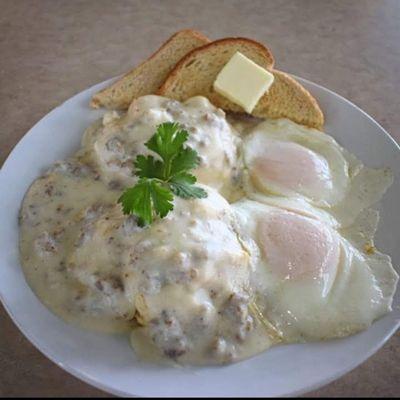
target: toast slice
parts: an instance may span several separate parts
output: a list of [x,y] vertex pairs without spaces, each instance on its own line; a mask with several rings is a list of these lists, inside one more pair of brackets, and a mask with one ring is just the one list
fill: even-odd
[[244,110],[221,95],[215,92],[212,86],[218,74],[223,67],[237,51],[239,51],[262,67],[270,70],[274,64],[274,60],[270,51],[261,44],[250,39],[244,38],[226,38],[214,41],[190,52],[175,66],[157,92],[160,95],[182,101],[192,96],[201,95],[207,97],[212,103],[221,108],[232,111],[243,112]]
[[251,115],[262,118],[287,118],[297,123],[317,129],[321,129],[324,124],[324,116],[318,103],[314,97],[299,83],[295,79],[283,72],[276,70],[271,71],[274,75],[274,81],[269,90],[266,94],[262,96]]
[[287,74],[273,69],[274,60],[269,50],[259,43],[246,38],[228,38],[215,41],[193,50],[182,59],[170,73],[156,94],[182,101],[196,95],[206,96],[214,105],[228,111],[243,113],[244,109],[240,106],[233,103],[213,89],[213,84],[219,72],[235,53],[239,51],[259,65],[273,73],[275,78],[274,82],[267,93],[262,97],[253,111],[252,115],[263,118],[288,118],[300,124],[316,128],[321,128],[324,122],[324,117],[318,104],[309,92],[296,81]]
[[181,30],[176,33],[167,40],[151,57],[129,72],[110,86],[98,92],[92,97],[90,105],[94,108],[104,107],[110,109],[127,109],[134,98],[150,94],[154,94],[170,72],[181,58],[194,49],[210,42],[208,38],[199,32],[192,30]]

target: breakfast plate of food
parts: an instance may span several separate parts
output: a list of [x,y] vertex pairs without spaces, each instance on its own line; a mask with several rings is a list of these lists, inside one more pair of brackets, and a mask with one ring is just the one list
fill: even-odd
[[3,165],[0,176],[1,254],[0,297],[7,311],[24,335],[43,353],[66,371],[99,388],[121,396],[295,396],[330,382],[360,364],[381,347],[400,325],[400,299],[396,288],[398,280],[400,221],[397,204],[400,193],[400,154],[398,145],[371,117],[344,98],[316,84],[280,71],[269,48],[249,38],[226,38],[213,41],[193,29],[175,33],[150,58],[121,77],[111,79],[79,93],[45,116],[23,137]]

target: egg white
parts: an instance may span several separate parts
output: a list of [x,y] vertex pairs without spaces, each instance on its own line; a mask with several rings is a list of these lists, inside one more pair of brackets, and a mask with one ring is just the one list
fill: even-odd
[[378,201],[393,181],[392,173],[387,169],[374,169],[365,167],[356,157],[344,149],[330,136],[314,129],[310,129],[285,119],[265,121],[256,126],[245,139],[243,145],[244,162],[246,167],[244,184],[246,197],[269,204],[280,202],[290,202],[290,208],[300,211],[306,202],[323,210],[329,212],[336,221],[343,226],[347,226],[351,224],[360,212]]
[[[366,242],[370,243],[374,228],[374,222],[369,225],[365,221],[375,219],[371,214],[359,219],[356,224],[342,231],[338,231],[316,215],[312,218],[280,208],[274,207],[248,200],[243,200],[233,205],[237,216],[239,232],[252,257],[252,262],[255,272],[253,277],[257,295],[257,302],[265,317],[281,334],[285,342],[297,342],[322,340],[350,335],[367,328],[372,322],[391,310],[391,301],[397,284],[398,276],[392,266],[389,257],[376,252],[370,255],[365,246]],[[301,265],[302,261],[310,261],[315,254],[316,265]],[[315,269],[319,261],[330,264],[323,268]],[[287,220],[297,226],[286,226],[280,222]],[[359,233],[363,226],[366,232]]]

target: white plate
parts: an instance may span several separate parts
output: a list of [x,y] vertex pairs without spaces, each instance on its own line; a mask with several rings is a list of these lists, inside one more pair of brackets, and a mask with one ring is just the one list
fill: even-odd
[[[394,311],[375,323],[365,332],[345,339],[313,344],[278,346],[249,360],[223,367],[189,368],[169,368],[143,364],[136,360],[125,336],[109,336],[81,330],[67,324],[49,312],[38,300],[25,282],[18,258],[18,235],[17,216],[20,204],[30,183],[55,161],[64,158],[78,148],[83,131],[89,124],[100,116],[103,112],[90,110],[88,105],[91,95],[111,81],[107,81],[82,92],[48,114],[33,127],[17,145],[3,166],[0,177],[0,286],[1,300],[14,322],[32,343],[49,358],[62,368],[79,378],[101,389],[119,395],[160,396],[279,396],[298,395],[316,388],[333,380],[354,368],[380,348],[400,324],[400,298],[398,290],[394,302]],[[390,166],[396,175],[394,184],[385,196],[381,206],[381,219],[376,242],[381,250],[391,255],[395,266],[400,265],[400,215],[398,208],[400,193],[400,156],[399,147],[375,121],[356,106],[334,93],[315,84],[299,79],[317,97],[326,115],[326,131],[369,166]]]

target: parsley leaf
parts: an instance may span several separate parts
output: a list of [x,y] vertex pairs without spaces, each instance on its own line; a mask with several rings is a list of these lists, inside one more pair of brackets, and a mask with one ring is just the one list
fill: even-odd
[[151,181],[151,196],[154,208],[156,213],[162,218],[166,216],[173,208],[173,195],[167,186],[165,187],[161,184],[155,181]]
[[142,178],[155,178],[162,179],[162,172],[163,164],[160,160],[156,160],[151,155],[146,157],[142,155],[138,155],[134,163],[136,170],[136,175]]
[[196,168],[199,164],[199,157],[196,151],[189,147],[186,147],[177,154],[173,159],[171,163],[171,174],[177,174],[184,171],[190,170]]
[[199,187],[192,185],[196,182],[196,178],[192,175],[184,172],[173,176],[170,181],[170,187],[173,193],[178,196],[186,199],[191,198],[204,198],[208,196],[205,190]]
[[168,188],[162,186],[162,184],[154,180],[144,178],[139,180],[139,182],[133,187],[126,189],[118,200],[118,202],[122,204],[124,214],[136,214],[139,218],[138,225],[143,226],[152,223],[153,219],[152,205],[154,208],[154,212],[163,218],[173,209],[173,196],[171,192]]
[[155,134],[149,141],[145,143],[146,147],[159,155],[164,162],[164,178],[168,178],[170,164],[173,157],[177,155],[182,150],[184,142],[188,139],[188,132],[180,128],[179,124],[170,122],[166,122],[158,126]]
[[155,216],[165,217],[173,208],[173,194],[185,199],[192,198],[207,198],[207,192],[200,187],[194,186],[196,182],[196,177],[188,172],[198,166],[200,160],[196,150],[184,145],[188,138],[188,132],[177,123],[168,122],[158,126],[156,132],[145,144],[148,149],[156,153],[161,159],[157,159],[150,155],[138,155],[134,163],[135,169],[134,174],[140,178],[136,185],[125,190],[118,200],[125,214],[135,214],[139,218],[138,222],[140,226],[151,224]]
[[118,202],[122,204],[124,214],[136,214],[139,218],[139,225],[142,226],[151,223],[153,219],[152,215],[151,204],[151,198],[149,181],[145,179],[141,179],[135,186],[127,189],[124,192],[118,200]]

